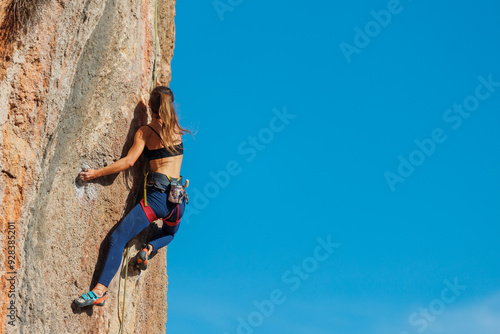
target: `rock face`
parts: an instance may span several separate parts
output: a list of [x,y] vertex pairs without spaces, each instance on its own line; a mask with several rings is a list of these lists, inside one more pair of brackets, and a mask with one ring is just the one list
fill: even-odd
[[[77,310],[71,303],[74,298],[93,287],[108,251],[108,239],[113,229],[134,204],[142,182],[142,160],[126,172],[85,183],[79,182],[77,175],[83,167],[99,168],[110,164],[126,154],[131,145],[135,131],[147,122],[147,110],[140,101],[153,86],[155,0],[2,0],[0,7],[1,34],[0,39],[0,222],[2,229],[0,236],[0,333],[120,333],[165,333],[167,301],[166,249],[161,250],[151,261],[147,271],[139,273],[130,266],[126,272],[127,248],[121,269],[110,284],[106,306]],[[175,0],[163,0],[158,2],[158,74],[163,85],[170,81],[170,62],[173,55]],[[19,3],[37,8],[23,14],[21,25],[12,24],[12,8]],[[129,262],[136,254],[149,231],[145,231],[128,244]]]

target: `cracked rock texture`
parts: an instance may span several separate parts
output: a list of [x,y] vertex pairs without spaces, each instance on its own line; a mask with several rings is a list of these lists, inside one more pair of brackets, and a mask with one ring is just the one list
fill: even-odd
[[[143,160],[128,171],[82,184],[77,177],[82,168],[99,168],[110,164],[126,154],[131,145],[135,131],[147,122],[147,110],[140,101],[142,96],[146,97],[153,85],[155,1],[148,0],[30,0],[37,4],[37,14],[26,18],[25,26],[8,32],[4,27],[0,39],[0,224],[2,228],[0,235],[0,333],[119,333],[121,325],[124,333],[165,333],[167,314],[167,299],[166,249],[161,250],[151,261],[147,271],[140,273],[129,265],[125,282],[127,249],[120,269],[109,287],[108,298],[104,307],[77,309],[72,304],[72,300],[92,287],[102,267],[112,230],[138,199],[134,196],[141,189]],[[173,54],[175,30],[175,0],[158,1],[158,75],[164,85],[170,81],[170,64]],[[129,261],[133,260],[147,235],[147,230],[128,244]],[[0,20],[6,28],[10,19],[8,9],[13,0],[2,0],[0,7]],[[7,309],[14,304],[15,311]],[[122,320],[123,306],[126,314]]]

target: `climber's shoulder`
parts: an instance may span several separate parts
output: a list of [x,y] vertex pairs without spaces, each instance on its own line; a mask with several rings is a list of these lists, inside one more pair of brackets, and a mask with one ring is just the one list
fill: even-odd
[[136,132],[134,136],[134,141],[137,142],[137,141],[142,142],[146,141],[147,138],[149,134],[150,129],[146,126],[141,126]]
[[142,126],[137,130],[136,135],[139,135],[143,137],[148,135],[151,131],[150,127],[147,125],[143,125],[145,126]]
[[151,125],[150,126],[151,122],[150,124],[142,126],[137,130],[137,133],[140,133],[140,135],[148,137],[146,136],[150,135],[154,131]]

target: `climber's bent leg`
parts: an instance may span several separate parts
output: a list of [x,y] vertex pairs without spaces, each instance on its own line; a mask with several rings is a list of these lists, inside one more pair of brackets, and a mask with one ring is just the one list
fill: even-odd
[[182,217],[184,213],[186,204],[184,199],[183,203],[177,204],[168,202],[167,205],[168,211],[168,215],[163,220],[162,230],[154,235],[150,240],[149,244],[153,246],[155,252],[156,251],[163,247],[167,246],[173,239],[179,228]]
[[149,221],[141,205],[139,204],[135,206],[123,220],[118,227],[112,234],[110,238],[110,249],[101,275],[98,282],[107,287],[118,270],[122,260],[122,256],[125,245],[134,237],[149,226]]
[[149,244],[153,247],[153,251],[156,251],[163,247],[167,246],[173,239],[179,228],[179,225],[173,226],[174,227],[169,226],[164,223],[162,227],[162,230],[157,233],[153,236],[149,242]]

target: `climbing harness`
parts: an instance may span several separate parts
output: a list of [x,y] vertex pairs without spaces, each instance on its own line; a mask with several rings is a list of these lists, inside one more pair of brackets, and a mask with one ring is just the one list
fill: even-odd
[[[186,205],[188,202],[188,197],[185,189],[189,184],[188,179],[183,187],[182,182],[182,176],[178,179],[173,179],[169,176],[164,174],[153,172],[149,172],[146,180],[145,181],[145,187],[153,187],[162,192],[166,192],[170,188],[167,201],[177,205],[177,209],[172,209],[169,216],[162,218],[163,222],[169,226],[175,226],[179,224],[181,220],[179,216],[180,212],[179,206],[186,198]],[[149,221],[152,222],[159,219],[151,208],[151,207],[147,205],[147,201],[145,197],[140,203]],[[172,216],[175,211],[177,215],[174,221]],[[145,196],[147,196],[147,189],[145,192]]]
[[186,189],[190,183],[188,179],[183,186],[183,178],[181,175],[179,179],[173,179],[169,176],[164,174],[153,172],[146,172],[146,169],[144,172],[145,179],[144,184],[144,193],[143,206],[148,208],[147,199],[147,187],[152,186],[165,193],[170,184],[170,190],[168,196],[168,201],[172,203],[178,204],[182,203],[183,199],[186,198],[186,205],[189,201],[188,195]]

